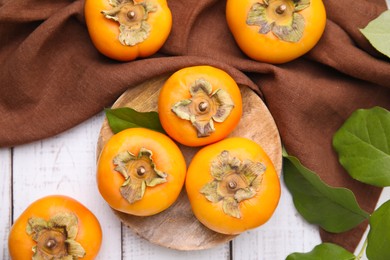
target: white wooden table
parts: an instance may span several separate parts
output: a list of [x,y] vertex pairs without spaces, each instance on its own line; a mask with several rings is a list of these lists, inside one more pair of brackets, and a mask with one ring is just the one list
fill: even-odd
[[[124,259],[128,260],[167,259],[205,260],[228,259],[256,259],[275,260],[284,259],[289,253],[309,251],[320,242],[317,227],[306,223],[295,210],[290,194],[282,182],[282,197],[276,212],[270,221],[258,229],[244,233],[231,242],[210,250],[185,252],[172,250],[154,245],[132,233],[127,227],[123,226],[99,194],[95,180],[96,143],[104,114],[100,114],[73,128],[57,136],[32,143],[11,148],[0,148],[0,155],[0,221],[0,259],[9,259],[7,243],[9,229],[14,220],[20,215],[29,204],[41,197],[52,194],[61,194],[73,197],[89,208],[101,222],[104,237],[102,247],[98,259],[109,260]],[[382,202],[390,198],[390,190],[386,189],[381,198]]]
[[[10,226],[29,204],[44,196],[54,194],[62,194],[75,198],[91,210],[97,217],[102,225],[103,233],[103,243],[98,258],[104,260],[153,260],[157,259],[216,260],[224,259],[245,260],[255,259],[270,260],[278,260],[285,259],[287,255],[293,252],[307,252],[320,242],[318,231],[317,227],[309,224],[303,220],[294,208],[290,194],[282,182],[282,195],[278,208],[269,222],[257,229],[242,234],[232,241],[216,248],[200,251],[176,251],[154,245],[140,238],[127,228],[123,226],[99,194],[95,180],[96,143],[104,115],[100,114],[69,130],[54,137],[32,143],[11,148],[0,148],[0,259],[5,260],[9,259],[7,242]],[[390,189],[386,188],[382,194],[379,205],[390,198]],[[389,6],[390,0],[386,0]]]

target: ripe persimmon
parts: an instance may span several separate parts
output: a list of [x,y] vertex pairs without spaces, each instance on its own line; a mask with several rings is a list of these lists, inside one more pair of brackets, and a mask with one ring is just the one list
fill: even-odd
[[166,209],[173,204],[179,195],[184,184],[186,172],[186,164],[183,155],[175,143],[167,136],[161,133],[144,128],[130,128],[122,131],[111,137],[102,150],[98,160],[97,171],[97,180],[98,188],[102,196],[113,209],[129,214],[140,216],[147,216],[156,214]]
[[194,157],[189,166],[186,179],[186,189],[193,212],[197,219],[207,227],[217,232],[225,234],[238,234],[246,230],[255,228],[265,223],[272,215],[277,206],[280,196],[280,185],[279,178],[271,161],[267,155],[258,144],[248,139],[239,137],[231,137],[202,148]]
[[10,257],[15,260],[24,259],[65,259],[64,256],[73,259],[95,259],[99,251],[102,240],[102,233],[100,225],[96,217],[87,208],[77,201],[67,196],[56,195],[52,195],[40,199],[34,202],[17,218],[10,231],[8,243],[9,247]]
[[229,135],[238,124],[242,114],[242,102],[240,90],[232,77],[222,70],[209,66],[196,66],[184,68],[176,72],[167,79],[160,92],[158,102],[158,111],[160,120],[163,127],[167,134],[179,143],[189,146],[200,146],[212,143],[220,140]]
[[226,17],[228,25],[239,47],[246,55],[255,60],[272,63],[284,63],[292,60],[304,54],[314,47],[321,37],[324,31],[326,22],[326,12],[322,0],[228,0],[226,7]]
[[165,42],[169,35],[172,25],[172,19],[171,12],[165,0],[86,0],[84,9],[86,22],[90,37],[94,45],[101,53],[110,58],[121,61],[128,61],[133,60],[139,57],[147,57],[153,54],[159,50]]

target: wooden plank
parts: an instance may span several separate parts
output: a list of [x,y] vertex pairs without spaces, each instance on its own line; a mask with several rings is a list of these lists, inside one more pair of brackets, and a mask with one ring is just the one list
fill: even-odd
[[136,235],[131,229],[124,226],[123,231],[123,260],[156,260],[154,259],[163,260],[180,260],[184,259],[189,260],[229,260],[230,256],[229,243],[226,243],[214,248],[210,249],[195,251],[180,251],[163,247],[158,246]]
[[99,259],[121,259],[121,226],[120,222],[114,215],[100,195],[98,191],[95,179],[96,165],[96,144],[100,127],[103,119],[103,112],[80,125],[70,130],[55,137],[14,148],[14,176],[13,180],[14,202],[14,217],[18,217],[27,206],[34,201],[44,196],[54,194],[63,194],[74,198],[79,201],[92,211],[100,221],[103,231],[103,244],[99,255]]
[[389,200],[390,200],[390,187],[385,187],[382,192],[380,197],[376,206],[376,208],[380,207],[382,204]]
[[317,227],[309,224],[299,215],[294,207],[291,196],[282,180],[282,195],[277,209],[271,219],[264,225],[254,230],[242,234],[233,240],[233,259],[285,259],[290,253],[297,252],[303,252],[310,251],[316,245],[321,243]]
[[0,255],[1,259],[5,260],[9,260],[8,245],[8,238],[9,230],[11,225],[12,213],[12,206],[11,181],[12,177],[11,160],[11,148],[1,148],[0,151],[0,203],[1,207],[0,214]]
[[[242,234],[233,241],[233,252],[232,250],[233,259],[285,259],[290,253],[297,252],[306,252],[311,251],[313,247],[321,243],[317,226],[309,224],[301,217],[294,207],[292,201],[291,196],[285,187],[283,187],[283,194],[278,208],[271,220],[263,226],[255,230]],[[377,204],[377,208],[385,202],[390,199],[390,187],[385,187]],[[367,229],[362,239],[355,252],[355,255],[359,254],[369,230]],[[361,260],[367,260],[365,254]]]

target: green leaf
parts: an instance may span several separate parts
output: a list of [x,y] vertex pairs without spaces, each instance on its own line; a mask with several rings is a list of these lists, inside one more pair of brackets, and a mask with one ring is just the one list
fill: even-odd
[[390,259],[390,248],[389,244],[390,238],[390,200],[382,205],[374,212],[370,218],[370,230],[368,236],[368,245],[366,251],[367,257],[371,260],[375,260]]
[[131,108],[123,107],[124,108],[110,109],[105,109],[106,116],[109,124],[112,130],[115,134],[125,129],[130,128],[135,128],[139,127],[146,128],[160,132],[165,134],[165,132],[159,120],[158,113],[156,112],[139,112]]
[[310,223],[317,224],[327,231],[337,233],[343,232],[353,228],[369,217],[369,214],[360,208],[352,191],[345,188],[338,188],[330,187],[321,180],[318,175],[303,166],[297,158],[288,155],[283,151],[284,160],[283,165],[284,180],[293,197],[294,204],[299,213]]
[[294,253],[289,255],[286,259],[287,260],[323,260],[328,259],[347,260],[351,260],[355,259],[355,255],[354,255],[345,249],[335,244],[329,243],[323,243],[321,244],[316,246],[311,252],[305,253]]
[[353,178],[362,182],[373,185],[382,187],[386,186],[390,186],[390,112],[380,107],[375,107],[371,109],[360,109],[356,111],[351,115],[340,129],[335,134],[333,140],[333,145],[339,156],[339,161]]
[[390,57],[390,29],[389,31],[390,25],[390,10],[387,10],[378,17],[369,23],[364,29],[359,29],[362,33],[368,40],[374,48],[388,57]]

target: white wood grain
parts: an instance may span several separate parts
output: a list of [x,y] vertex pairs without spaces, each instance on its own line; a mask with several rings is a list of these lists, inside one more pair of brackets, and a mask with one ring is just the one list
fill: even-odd
[[[296,210],[293,205],[291,196],[288,192],[287,188],[283,185],[284,194],[282,194],[280,205],[271,220],[263,226],[255,230],[243,234],[234,240],[233,245],[233,259],[238,260],[258,260],[262,259],[267,260],[272,260],[285,259],[290,253],[297,252],[309,252],[317,245],[321,243],[317,227],[306,222],[299,214]],[[390,200],[390,187],[386,187],[383,191],[376,207],[377,208],[385,202]],[[367,229],[355,252],[355,256],[359,254],[362,248],[368,233],[369,229]],[[364,253],[362,260],[368,260]]]
[[100,195],[97,189],[95,174],[96,168],[96,143],[99,131],[103,118],[103,112],[72,129],[55,137],[14,148],[13,174],[14,215],[16,219],[28,205],[34,201],[44,196],[54,194],[62,194],[72,197],[82,203],[93,212],[100,221],[103,231],[104,241],[99,255],[99,259],[112,259],[116,260],[121,259],[121,225],[110,209]]
[[9,260],[8,245],[8,239],[9,229],[11,225],[12,206],[11,185],[11,148],[1,148],[0,151],[0,203],[1,207],[0,212],[0,258],[4,260]]
[[[103,246],[98,259],[132,260],[173,259],[230,259],[229,244],[209,250],[190,252],[182,252],[156,246],[140,238],[124,226],[122,231],[119,222],[97,191],[95,180],[95,156],[96,142],[103,116],[101,114],[62,134],[52,138],[14,148],[14,156],[13,167],[14,213],[15,219],[32,201],[49,194],[64,194],[73,197],[81,202],[94,212],[101,222],[104,234]],[[317,227],[307,224],[299,215],[294,208],[291,197],[283,183],[282,184],[282,195],[280,203],[274,215],[268,223],[258,229],[244,233],[234,240],[232,256],[234,260],[249,259],[283,259],[292,252],[307,252],[320,242]],[[10,196],[6,190],[10,190],[11,170],[11,156],[10,149],[0,149],[0,168],[1,178],[0,187],[5,195],[1,197],[1,205],[9,205]],[[4,211],[2,206],[1,214],[0,239],[5,240],[8,233],[9,223],[4,223],[3,219],[9,219],[11,213],[9,209]],[[390,198],[390,189],[386,188],[382,195],[379,205]],[[2,252],[2,259],[8,259],[8,253]]]
[[242,234],[233,241],[233,259],[238,260],[277,260],[285,259],[290,253],[310,251],[316,245],[320,243],[320,239],[317,227],[306,222],[299,214],[294,207],[291,196],[283,182],[281,180],[282,194],[278,207],[272,217],[267,223],[260,227],[251,231]]
[[156,260],[154,259],[163,260],[179,260],[183,259],[190,260],[228,260],[230,257],[229,243],[227,243],[218,247],[211,249],[196,251],[179,251],[166,248],[155,245],[135,235],[132,231],[125,227],[124,226],[123,233],[123,259],[128,260]]

